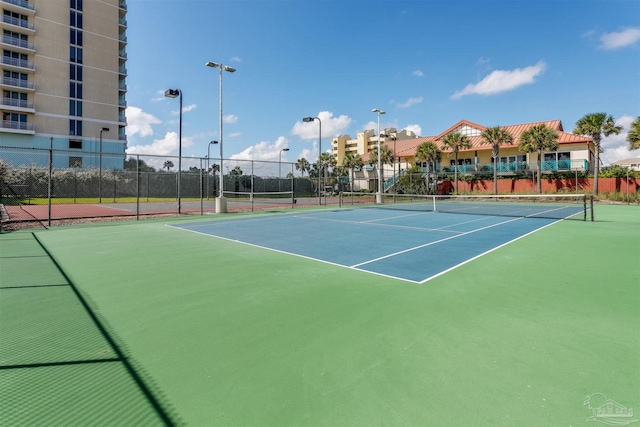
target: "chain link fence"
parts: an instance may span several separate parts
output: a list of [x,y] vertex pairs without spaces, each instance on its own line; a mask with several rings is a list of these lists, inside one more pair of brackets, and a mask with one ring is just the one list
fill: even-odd
[[319,204],[314,197],[319,194],[316,181],[300,174],[293,163],[250,160],[224,159],[163,156],[136,154],[132,155],[66,150],[0,147],[0,210],[3,222],[66,220],[64,219],[172,214],[206,214],[215,212],[215,200],[220,194],[221,184],[229,204],[228,211],[244,211],[265,208],[276,208]]

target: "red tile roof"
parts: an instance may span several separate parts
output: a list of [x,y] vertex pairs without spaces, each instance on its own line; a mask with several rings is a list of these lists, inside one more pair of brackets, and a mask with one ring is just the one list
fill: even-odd
[[[536,125],[543,124],[552,129],[556,130],[559,136],[558,142],[560,145],[580,143],[592,144],[592,138],[565,132],[564,132],[561,120],[553,120],[539,122],[502,126],[501,127],[509,132],[513,138],[513,144],[503,146],[506,148],[511,147],[517,147],[521,134]],[[398,157],[413,157],[419,145],[425,142],[432,142],[436,144],[441,151],[446,152],[452,151],[449,149],[444,149],[442,145],[442,140],[446,135],[462,125],[466,125],[484,131],[487,127],[464,120],[462,120],[436,136],[422,137],[395,141],[395,146]],[[479,150],[477,149],[490,150],[491,146],[485,142],[481,136],[470,136],[471,148],[462,150],[460,152]],[[383,143],[383,145],[388,145],[393,152],[393,141],[388,141]],[[368,153],[362,156],[363,161],[368,161],[369,157]]]

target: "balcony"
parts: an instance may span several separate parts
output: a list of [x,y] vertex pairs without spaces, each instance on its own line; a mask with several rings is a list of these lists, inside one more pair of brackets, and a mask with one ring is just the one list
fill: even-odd
[[123,91],[126,92],[127,90],[127,86],[125,82],[123,81],[122,80],[119,84],[119,91]]
[[20,19],[5,15],[2,15],[2,22],[6,24],[12,25],[18,27],[23,30],[29,30],[34,33],[34,25],[28,21],[26,20]]
[[25,89],[34,90],[34,83],[27,80],[19,79],[8,77],[2,77],[0,84],[6,86],[17,87]]
[[[541,168],[542,172],[589,171],[589,166],[588,161],[584,160],[549,160],[541,162]],[[537,170],[537,162],[530,163],[517,161],[515,162],[499,162],[497,166],[497,172],[501,175],[515,174],[524,172]],[[457,168],[457,172],[463,174],[488,174],[493,173],[493,163],[488,164],[470,164],[458,165],[457,167],[451,166],[441,168],[444,173],[453,173]]]
[[127,58],[127,54],[125,49],[121,49],[118,54],[120,59],[125,59]]
[[119,8],[125,10],[127,9],[126,1],[123,0],[119,2]]
[[17,6],[21,8],[26,9],[30,11],[35,11],[35,6],[27,1],[25,0],[2,0],[3,3],[6,3]]
[[126,17],[125,19],[124,17],[119,19],[119,24],[120,26],[127,27],[127,22]]
[[14,133],[33,134],[35,133],[34,129],[34,125],[30,123],[17,121],[11,121],[3,120],[2,122],[1,129],[4,131],[8,131]]
[[0,63],[4,65],[23,70],[35,71],[35,67],[33,63],[22,59],[14,58],[6,56],[2,56],[0,59]]
[[123,75],[127,75],[127,69],[125,65],[123,64],[124,65],[120,65],[118,70],[119,74]]
[[125,33],[120,33],[122,34],[119,34],[118,40],[123,43],[127,43],[127,37]]
[[34,103],[23,100],[3,97],[0,101],[0,105],[5,106],[7,110],[14,109],[20,111],[35,112],[34,107]]
[[34,51],[34,44],[22,39],[6,35],[3,35],[1,41],[4,44],[23,49],[30,51]]

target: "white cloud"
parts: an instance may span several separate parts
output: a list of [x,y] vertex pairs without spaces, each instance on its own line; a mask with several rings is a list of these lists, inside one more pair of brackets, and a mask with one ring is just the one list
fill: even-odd
[[412,72],[412,75],[418,77],[423,77],[424,75],[424,73],[423,72],[419,70],[416,70]]
[[151,99],[152,102],[158,102],[163,101],[167,99],[164,95],[164,91],[163,90],[159,90],[156,92],[158,95],[158,97],[154,98]]
[[238,137],[242,135],[242,133],[240,132],[234,132],[229,134],[230,137]]
[[601,144],[604,152],[601,156],[604,163],[609,164],[622,159],[638,157],[637,152],[631,152],[628,147],[629,145],[626,139],[632,123],[635,119],[635,116],[623,115],[615,121],[617,125],[623,126],[623,129],[621,133],[617,135],[611,135],[608,137],[603,137]]
[[[195,104],[190,104],[192,105],[184,106],[183,105],[182,112],[185,113],[191,111],[197,108],[197,105]],[[179,110],[176,110],[171,112],[172,115],[179,115]]]
[[[262,141],[254,145],[249,147],[237,154],[232,155],[230,158],[234,160],[255,160],[278,161],[280,157],[280,150],[284,148],[288,148],[288,141],[284,136],[280,136],[274,143],[267,141]],[[287,152],[282,152],[282,160],[284,163]]]
[[155,139],[152,144],[131,146],[126,150],[128,154],[162,155],[166,156],[178,153],[179,143],[179,137],[177,132],[167,132],[164,138],[160,139]]
[[125,111],[127,122],[126,132],[128,137],[131,137],[137,134],[141,137],[153,135],[153,130],[152,125],[162,123],[161,120],[150,114],[144,112],[140,107],[128,106]]
[[486,96],[496,94],[501,92],[513,90],[523,85],[531,84],[535,82],[535,78],[544,72],[547,66],[544,61],[539,61],[536,65],[510,70],[496,70],[492,72],[479,82],[475,84],[468,84],[463,90],[455,92],[450,99],[458,99],[466,95],[477,94]]
[[601,43],[600,48],[607,50],[613,50],[621,48],[635,44],[640,38],[640,27],[633,28],[628,28],[622,31],[618,32],[604,33],[600,38]]
[[[328,111],[320,111],[317,116],[321,121],[322,133],[322,138],[332,138],[343,134],[350,124],[352,119],[347,116],[342,115],[338,117],[334,117],[333,113]],[[311,140],[319,136],[319,125],[317,120],[308,123],[300,121],[295,124],[291,132],[293,134],[305,140]]]
[[[143,145],[134,145],[126,149],[127,154],[140,154],[147,155],[170,156],[177,156],[179,151],[179,136],[177,132],[172,131],[166,133],[163,139],[155,139],[151,144]],[[189,147],[193,144],[193,138],[182,136],[182,149]]]
[[423,97],[419,96],[421,97],[413,98],[415,97],[410,97],[408,100],[403,103],[401,103],[397,104],[397,107],[402,109],[407,108],[415,104],[418,104],[423,102]]
[[234,57],[232,57],[231,60],[233,62],[242,62],[241,58],[236,56]]
[[225,115],[223,118],[223,122],[229,124],[233,124],[238,122],[238,118],[236,115],[232,114],[228,115]]
[[422,135],[422,131],[421,126],[420,126],[416,124],[412,124],[405,127],[403,129],[414,132],[417,136],[421,136]]

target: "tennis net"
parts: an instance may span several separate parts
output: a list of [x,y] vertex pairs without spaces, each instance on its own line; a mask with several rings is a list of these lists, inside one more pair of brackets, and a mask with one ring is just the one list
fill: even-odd
[[582,194],[506,195],[422,195],[400,194],[384,194],[382,204],[375,204],[375,194],[355,192],[342,192],[340,196],[340,207],[370,207],[380,209],[394,209],[416,211],[482,215],[560,219],[572,219],[586,221],[589,213],[593,222],[593,197]]
[[241,210],[259,210],[279,208],[293,208],[295,203],[294,195],[294,191],[268,192],[242,192],[224,191],[224,195],[228,198],[228,203]]

